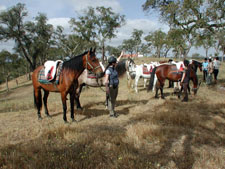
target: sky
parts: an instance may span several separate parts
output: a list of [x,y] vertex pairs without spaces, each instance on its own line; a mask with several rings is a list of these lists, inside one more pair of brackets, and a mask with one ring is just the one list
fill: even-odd
[[[150,13],[152,14],[147,13],[142,10],[142,6],[147,0],[0,0],[0,12],[8,9],[13,6],[14,6],[18,3],[23,3],[28,11],[28,15],[27,19],[31,21],[34,17],[38,15],[38,13],[42,13],[46,14],[49,23],[55,26],[59,25],[64,27],[65,33],[70,32],[70,27],[68,21],[72,18],[76,18],[77,13],[82,13],[83,10],[87,9],[88,6],[94,7],[101,6],[107,7],[111,7],[115,13],[118,13],[122,15],[125,15],[126,23],[123,27],[119,28],[117,33],[117,37],[107,42],[109,44],[113,46],[117,46],[121,44],[123,40],[130,38],[132,33],[134,29],[143,30],[144,34],[143,37],[147,35],[149,32],[154,31],[160,29],[165,32],[169,31],[169,27],[165,24],[159,21],[159,16],[155,13]],[[2,49],[11,50],[14,44],[11,40],[7,42],[0,42],[0,52]],[[204,55],[204,53],[201,54]]]

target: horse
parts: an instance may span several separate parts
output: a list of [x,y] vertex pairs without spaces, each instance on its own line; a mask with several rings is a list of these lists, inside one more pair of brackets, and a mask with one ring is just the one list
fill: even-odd
[[146,88],[147,79],[148,80],[149,80],[151,76],[151,71],[152,73],[153,68],[159,64],[158,62],[151,62],[150,64],[146,64],[136,65],[135,70],[135,81],[134,88],[136,93],[138,93],[138,82],[140,78],[143,78],[144,80],[144,88]]
[[190,63],[192,67],[195,72],[197,73],[197,69],[199,68],[199,69],[202,73],[202,62],[197,61],[197,60],[192,59],[190,60],[189,61],[189,65]]
[[[80,102],[80,95],[82,91],[83,86],[98,87],[106,86],[105,85],[105,76],[104,76],[100,78],[96,77],[94,74],[90,74],[88,70],[85,69],[81,75],[79,76],[78,81],[78,86],[76,90],[75,100],[77,107],[77,109],[82,109]],[[123,76],[125,72],[127,73],[127,77],[128,81],[132,76],[133,78],[133,71],[135,64],[133,60],[129,58],[130,59],[124,59],[118,62],[115,68],[116,69],[118,73],[118,77],[119,77]],[[105,69],[104,65],[100,62],[101,68],[102,66],[103,71],[105,71]],[[102,90],[104,91],[103,88]]]
[[44,92],[43,103],[44,101],[45,113],[48,117],[50,117],[47,106],[47,101],[49,94],[49,92],[57,92],[61,94],[61,98],[63,107],[63,118],[64,122],[67,122],[67,118],[66,114],[67,110],[67,106],[66,102],[67,98],[67,94],[70,94],[71,120],[74,121],[74,103],[75,91],[77,87],[78,82],[78,78],[85,68],[91,71],[96,74],[100,77],[103,72],[103,71],[95,54],[95,48],[92,52],[92,48],[88,51],[87,51],[80,55],[74,57],[64,62],[63,63],[60,75],[59,74],[59,79],[58,84],[54,83],[47,83],[49,84],[40,83],[38,78],[39,76],[40,71],[44,68],[44,66],[40,66],[35,69],[32,75],[32,80],[34,92],[34,102],[35,106],[37,109],[37,114],[39,119],[42,119],[41,115],[42,99],[41,88]]
[[[174,64],[163,64],[154,68],[152,72],[148,88],[148,92],[150,90],[152,90],[155,76],[155,74],[158,80],[156,85],[156,89],[155,98],[158,98],[158,91],[160,88],[161,94],[161,98],[164,98],[163,89],[164,84],[166,79],[170,80],[174,82],[178,82],[182,77],[182,73],[177,70],[177,66]],[[191,65],[189,65],[190,73],[190,78],[193,82],[193,89],[195,95],[197,93],[198,85],[198,79],[196,73],[191,67]]]

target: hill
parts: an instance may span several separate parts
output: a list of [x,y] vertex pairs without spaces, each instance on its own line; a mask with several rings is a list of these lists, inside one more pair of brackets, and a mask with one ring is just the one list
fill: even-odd
[[[31,81],[27,81],[16,87],[11,88],[10,92],[6,93],[1,87],[0,98],[0,168],[33,168],[37,169],[62,168],[132,168],[161,168],[186,169],[190,168],[199,169],[215,169],[224,168],[225,150],[225,82],[225,65],[222,64],[217,85],[207,86],[203,81],[196,96],[192,94],[189,102],[184,103],[172,94],[172,89],[168,89],[165,85],[165,99],[155,99],[153,91],[148,93],[142,86],[143,80],[139,84],[139,93],[137,94],[131,89],[127,88],[126,77],[120,78],[120,85],[116,108],[119,117],[115,119],[110,118],[109,114],[104,105],[105,93],[99,88],[86,88],[81,95],[81,103],[84,108],[82,111],[75,111],[75,119],[79,122],[64,124],[62,117],[62,106],[59,93],[50,93],[48,101],[49,112],[53,118],[48,118],[44,116],[44,109],[42,112],[43,120],[38,120],[36,112],[33,105],[33,89]],[[134,61],[138,64],[148,62],[148,58],[140,58]],[[198,72],[199,79],[202,79],[202,72]],[[69,117],[69,109],[67,115]]]

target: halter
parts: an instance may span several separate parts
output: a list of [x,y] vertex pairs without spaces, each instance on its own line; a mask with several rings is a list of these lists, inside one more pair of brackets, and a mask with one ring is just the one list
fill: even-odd
[[98,68],[101,67],[100,65],[95,67],[88,62],[87,53],[86,56],[86,68],[88,71],[87,66],[89,65],[91,67],[92,71],[90,72],[92,72]]
[[132,63],[131,60],[127,60],[126,64],[127,70],[129,73],[135,72],[135,70],[130,71],[129,68],[130,64]]

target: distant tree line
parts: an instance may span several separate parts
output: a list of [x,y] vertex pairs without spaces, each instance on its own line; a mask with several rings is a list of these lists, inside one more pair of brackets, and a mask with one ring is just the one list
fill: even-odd
[[144,11],[148,13],[159,12],[162,21],[168,23],[170,30],[166,33],[161,30],[153,31],[144,36],[144,32],[141,30],[134,29],[129,39],[124,39],[122,43],[117,47],[106,45],[109,40],[116,37],[117,29],[123,26],[126,23],[125,16],[113,12],[112,8],[98,7],[94,8],[90,7],[88,8],[76,18],[71,18],[69,22],[72,30],[70,34],[64,34],[64,27],[58,26],[55,28],[48,22],[47,15],[40,13],[36,16],[33,21],[27,21],[28,12],[24,4],[19,3],[0,13],[0,40],[3,41],[13,40],[15,42],[14,53],[7,51],[0,51],[1,72],[0,83],[4,82],[10,78],[14,78],[27,72],[33,71],[37,66],[42,64],[47,60],[65,59],[77,55],[94,46],[98,47],[98,53],[101,53],[103,62],[107,59],[106,55],[119,56],[121,49],[131,54],[141,52],[144,56],[167,57],[168,53],[172,52],[173,56],[179,58],[186,57],[192,47],[198,48],[202,46],[205,50],[205,56],[207,57],[209,48],[214,48],[217,56],[220,52],[225,53],[225,19],[224,15],[225,7],[224,0],[212,0],[206,1],[202,0],[198,1],[192,0],[147,0],[142,6]]

